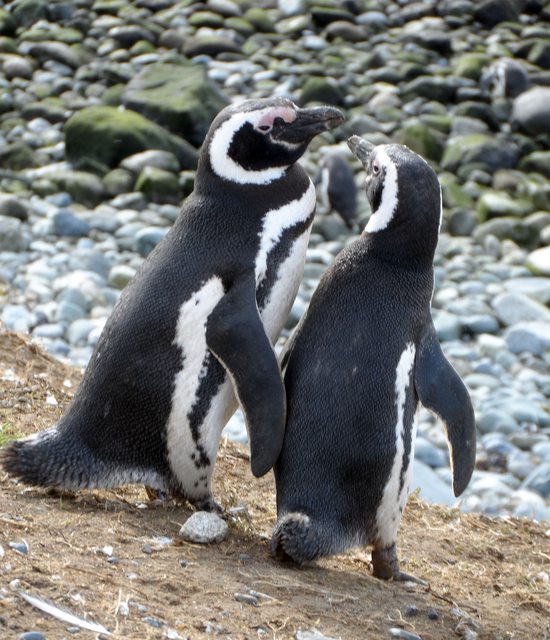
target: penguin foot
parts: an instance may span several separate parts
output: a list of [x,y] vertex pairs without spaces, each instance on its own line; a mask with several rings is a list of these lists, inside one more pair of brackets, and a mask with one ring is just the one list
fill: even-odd
[[190,500],[191,504],[194,506],[197,511],[205,511],[215,513],[221,516],[225,516],[225,512],[222,506],[210,495],[202,499],[196,500]]
[[397,556],[397,552],[395,543],[389,546],[383,547],[375,546],[372,552],[373,575],[378,578],[386,580],[392,579],[395,581],[411,581],[422,585],[427,586],[427,582],[414,576],[401,571],[399,567],[399,562]]

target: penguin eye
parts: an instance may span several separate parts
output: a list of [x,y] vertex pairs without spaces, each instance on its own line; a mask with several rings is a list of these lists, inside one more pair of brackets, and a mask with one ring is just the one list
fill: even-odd
[[377,161],[374,161],[372,164],[371,168],[374,175],[378,175],[380,171],[380,166]]
[[272,127],[273,126],[267,125],[261,125],[257,127],[257,130],[261,131],[263,133],[267,133],[271,131]]

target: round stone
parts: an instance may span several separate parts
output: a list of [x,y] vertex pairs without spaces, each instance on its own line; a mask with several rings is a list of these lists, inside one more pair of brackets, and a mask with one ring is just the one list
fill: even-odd
[[222,542],[226,537],[228,533],[228,525],[218,514],[203,511],[199,511],[191,515],[181,528],[179,534],[182,539],[187,541],[201,544],[216,543]]

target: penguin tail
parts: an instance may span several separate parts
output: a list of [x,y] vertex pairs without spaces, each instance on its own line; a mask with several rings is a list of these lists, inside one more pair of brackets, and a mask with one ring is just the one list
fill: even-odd
[[92,457],[86,453],[86,448],[83,443],[73,442],[70,433],[59,431],[56,426],[24,439],[12,442],[0,451],[0,464],[8,474],[30,485],[69,490],[74,490],[91,486],[90,478],[94,475],[93,470],[89,468],[94,465]]
[[316,523],[306,514],[299,512],[291,512],[284,515],[277,523],[272,536],[271,551],[274,556],[281,560],[292,560],[299,565],[336,552],[333,542],[334,538],[325,529],[321,523]]

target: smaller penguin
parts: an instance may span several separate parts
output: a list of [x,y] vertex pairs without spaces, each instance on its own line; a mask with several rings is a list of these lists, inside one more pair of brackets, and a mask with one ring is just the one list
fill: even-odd
[[530,82],[528,74],[522,63],[514,59],[502,58],[491,63],[483,73],[481,79],[481,89],[485,92],[491,93],[494,98],[515,98],[529,88]]
[[476,433],[473,408],[466,388],[441,351],[430,312],[434,278],[433,261],[441,219],[441,189],[435,172],[422,158],[403,145],[391,144],[376,147],[355,135],[347,142],[367,171],[367,194],[372,213],[364,233],[338,255],[333,265],[324,273],[305,315],[289,342],[282,359],[287,403],[287,420],[282,450],[275,467],[278,519],[272,538],[272,551],[277,557],[303,563],[361,545],[373,545],[372,562],[375,577],[400,580],[413,578],[400,571],[396,548],[397,533],[410,486],[419,402],[439,416],[445,425],[450,452],[454,494],[458,496],[464,491],[474,469]]
[[334,211],[339,214],[349,230],[353,229],[356,218],[356,189],[353,170],[343,154],[331,153],[323,158],[320,164],[320,170],[315,179],[315,183],[321,196],[321,200],[327,212]]

